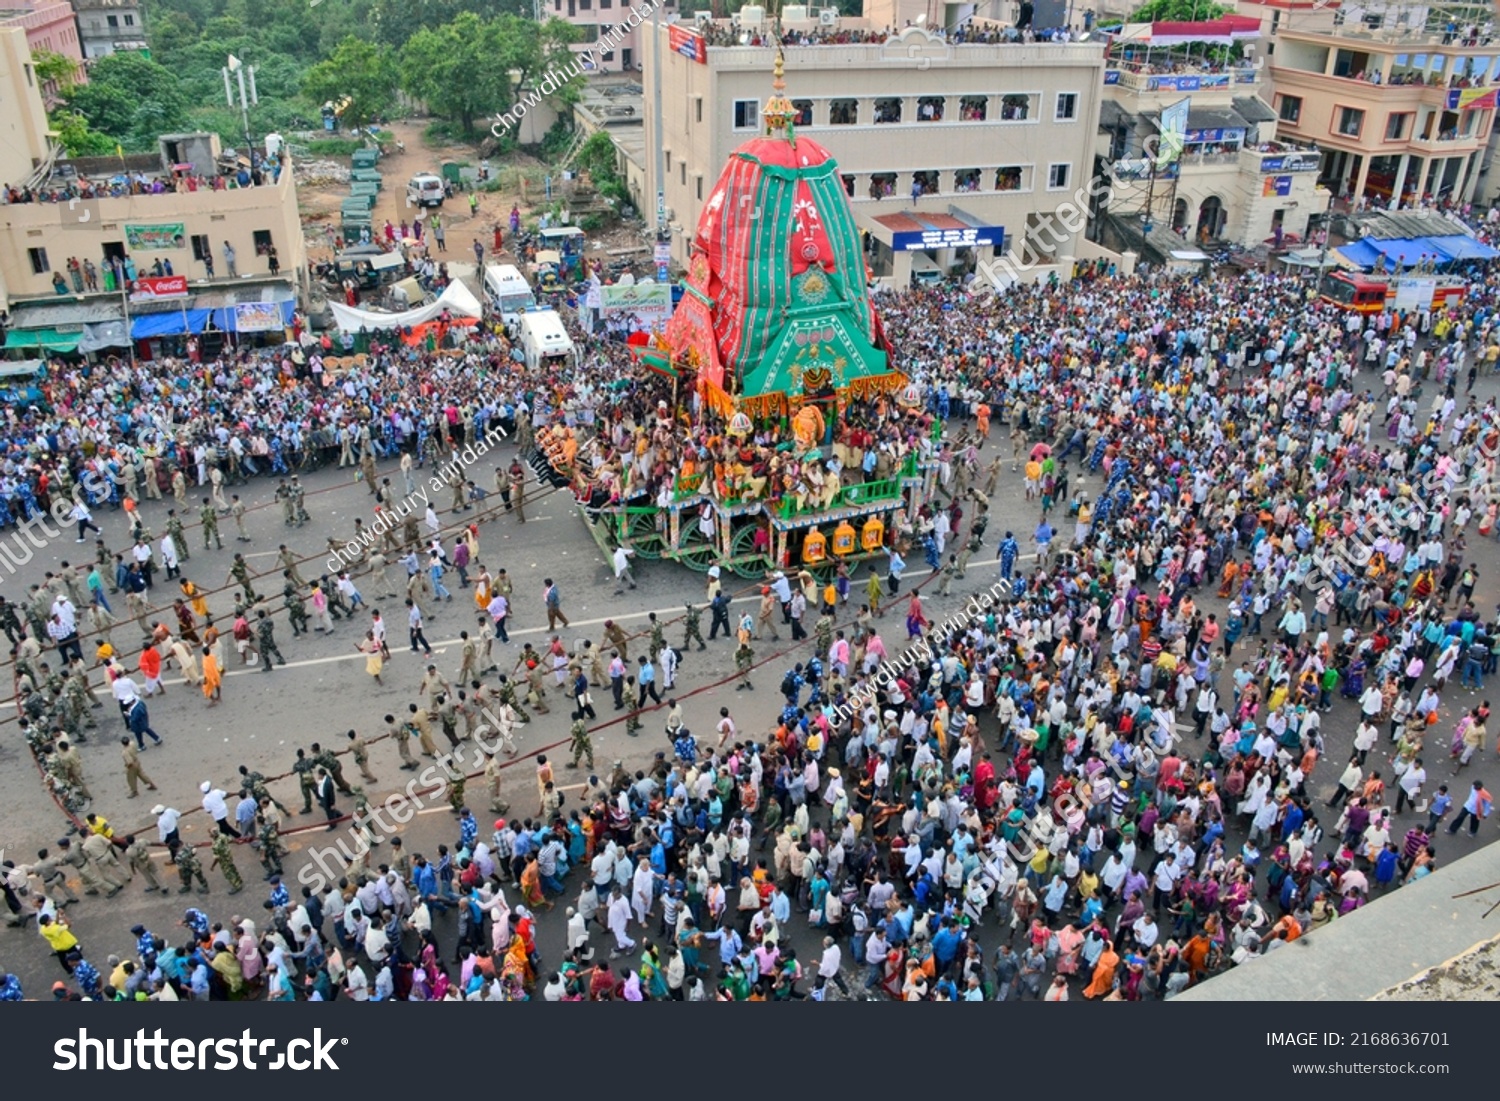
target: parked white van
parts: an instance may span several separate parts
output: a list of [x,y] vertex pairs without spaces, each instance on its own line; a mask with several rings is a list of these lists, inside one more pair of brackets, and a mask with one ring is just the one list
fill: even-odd
[[558,313],[550,309],[528,311],[520,314],[518,327],[526,364],[533,369],[541,367],[562,373],[576,367],[576,350]]
[[424,173],[413,177],[407,186],[407,199],[409,204],[421,207],[442,207],[445,196],[444,181],[436,175]]

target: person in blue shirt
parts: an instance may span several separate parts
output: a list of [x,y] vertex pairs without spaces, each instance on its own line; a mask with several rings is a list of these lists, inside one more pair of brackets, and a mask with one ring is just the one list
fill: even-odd
[[468,807],[462,807],[459,812],[460,848],[472,853],[478,837],[478,824],[471,811]]
[[22,1002],[24,998],[21,984],[19,980],[14,974],[7,973],[0,976],[0,1002]]
[[95,998],[99,996],[102,986],[101,978],[97,969],[75,951],[69,954],[69,959],[73,966],[72,975],[78,985],[80,990],[86,997]]
[[951,917],[944,920],[938,932],[933,935],[931,944],[937,967],[938,974],[943,975],[950,970],[957,959],[963,943],[963,937],[957,928],[957,924]]

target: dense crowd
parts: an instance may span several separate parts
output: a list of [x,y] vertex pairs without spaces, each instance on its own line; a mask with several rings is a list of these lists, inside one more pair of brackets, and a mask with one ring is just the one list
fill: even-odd
[[[938,591],[900,590],[900,563],[803,605],[820,624],[779,672],[779,702],[743,731],[724,707],[716,730],[692,732],[668,699],[663,748],[647,766],[591,774],[579,799],[561,799],[556,762],[536,757],[537,803],[482,827],[456,782],[457,836],[432,854],[392,851],[298,897],[274,879],[262,915],[215,920],[195,905],[173,930],[133,929],[134,943],[101,969],[86,960],[35,868],[13,869],[11,894],[46,919],[41,931],[70,977],[58,997],[470,1000],[777,1000],[863,992],[906,1000],[1153,999],[1281,948],[1460,855],[1494,807],[1475,766],[1488,749],[1484,677],[1494,672],[1500,629],[1477,604],[1472,540],[1495,537],[1500,411],[1468,395],[1497,359],[1495,277],[1481,273],[1458,309],[1360,317],[1319,304],[1301,278],[1257,274],[1205,282],[1161,274],[1090,276],[989,297],[938,287],[883,298],[881,316],[921,401],[846,428],[922,449],[939,486],[914,532]],[[132,437],[168,443],[152,412],[211,437],[217,426],[280,419],[373,425],[356,452],[428,431],[460,438],[523,401],[538,432],[562,423],[599,484],[656,493],[692,462],[718,487],[736,461],[753,466],[772,437],[730,445],[707,413],[675,416],[621,352],[587,346],[619,388],[498,375],[505,347],[488,336],[489,356],[390,352],[327,387],[286,364],[216,363],[179,387],[129,376],[75,378],[62,400],[100,407],[130,386],[140,414],[100,422],[105,439],[66,439],[83,463]],[[676,651],[658,625],[644,646],[615,631],[592,657],[549,649],[558,682],[576,701],[571,764],[592,766],[590,687],[644,689]],[[927,611],[996,539],[1002,599],[934,625]],[[781,638],[803,594],[776,574],[731,644]],[[1007,460],[1036,529],[989,531],[989,504]],[[13,422],[12,462],[46,465],[68,449],[39,446],[58,424]],[[1356,727],[1348,758],[1325,761],[1325,721]],[[541,958],[538,922],[565,924],[565,951]],[[525,671],[528,698],[540,701],[538,661]]]

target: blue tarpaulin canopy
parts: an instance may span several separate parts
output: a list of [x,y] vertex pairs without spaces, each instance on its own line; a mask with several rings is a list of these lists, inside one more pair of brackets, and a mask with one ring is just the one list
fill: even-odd
[[1385,257],[1396,262],[1401,267],[1408,267],[1416,264],[1425,257],[1435,257],[1441,260],[1435,245],[1428,238],[1378,240],[1367,237],[1362,243],[1368,244]]
[[1500,256],[1500,252],[1475,238],[1464,235],[1454,235],[1429,238],[1438,251],[1451,260],[1460,261],[1493,259]]
[[1372,267],[1381,260],[1381,254],[1367,241],[1359,241],[1341,245],[1335,250],[1350,263],[1361,268]]
[[143,315],[134,319],[131,326],[131,339],[137,341],[187,333],[202,333],[211,312],[205,308]]

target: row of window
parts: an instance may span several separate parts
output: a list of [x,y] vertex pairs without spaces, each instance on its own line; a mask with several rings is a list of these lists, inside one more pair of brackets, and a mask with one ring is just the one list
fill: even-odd
[[[29,262],[33,275],[52,275],[53,270],[47,250],[43,247],[34,247],[27,250]],[[213,259],[213,250],[211,240],[208,234],[194,234],[189,237],[193,260],[202,262]],[[267,255],[273,244],[271,230],[257,230],[252,232],[252,243],[256,255]],[[126,256],[124,242],[104,242],[103,249],[106,259]]]
[[[1421,140],[1452,140],[1460,137],[1469,138],[1481,136],[1483,124],[1473,112],[1444,111],[1433,115],[1434,124],[1421,136]],[[1366,119],[1365,109],[1346,106],[1336,106],[1333,114],[1331,132],[1337,135],[1356,139],[1361,137]],[[1404,141],[1412,136],[1416,112],[1388,112],[1384,141]],[[1300,126],[1303,104],[1302,96],[1278,95],[1278,117],[1285,122]]]
[[[999,121],[1025,121],[1031,118],[1033,94],[1002,94],[999,106]],[[904,99],[900,97],[877,97],[873,101],[870,117],[875,124],[897,124],[903,121]],[[856,125],[860,123],[861,103],[858,99],[833,99],[829,101],[828,125]],[[758,130],[760,116],[760,100],[742,99],[733,102],[733,125],[736,130]],[[916,96],[916,122],[944,121],[949,96]],[[987,121],[990,97],[981,95],[959,96],[958,121]],[[1055,95],[1054,120],[1062,123],[1078,119],[1079,93],[1066,92]],[[794,122],[798,127],[805,128],[813,125],[814,100],[795,98],[792,102],[797,112]],[[697,100],[696,121],[702,122],[702,102]]]

